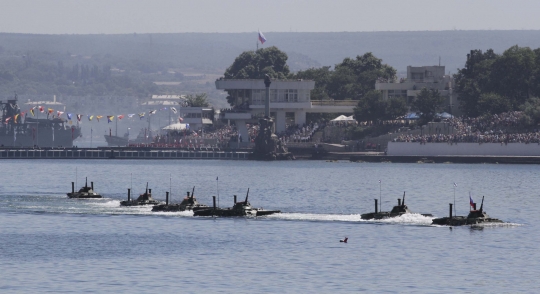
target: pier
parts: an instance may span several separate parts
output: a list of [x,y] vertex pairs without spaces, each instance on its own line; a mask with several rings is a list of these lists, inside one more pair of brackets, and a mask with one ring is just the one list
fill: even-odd
[[62,148],[40,149],[27,149],[5,148],[0,150],[0,159],[216,159],[239,160],[247,160],[251,152],[243,151],[203,150],[205,149],[190,150],[168,149],[132,149],[110,148]]

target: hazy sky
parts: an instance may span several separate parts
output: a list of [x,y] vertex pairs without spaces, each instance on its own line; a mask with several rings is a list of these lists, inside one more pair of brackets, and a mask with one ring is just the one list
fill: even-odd
[[540,29],[540,0],[534,0],[407,0],[244,0],[70,0],[0,0],[0,32],[50,34],[72,34],[165,33],[188,32],[252,32],[258,29],[264,32],[319,32],[358,31],[461,30],[502,30]]

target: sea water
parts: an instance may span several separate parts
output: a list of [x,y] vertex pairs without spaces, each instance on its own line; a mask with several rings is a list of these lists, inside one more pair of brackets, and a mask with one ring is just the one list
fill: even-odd
[[[538,165],[392,164],[310,161],[262,162],[240,161],[137,160],[2,160],[0,164],[1,172],[0,189],[0,293],[37,292],[233,293],[272,292],[295,293],[378,292],[428,292],[432,293],[475,292],[503,293],[538,292],[540,224],[540,185]],[[232,207],[234,194],[242,201],[248,190],[251,206],[282,210],[281,214],[255,218],[228,218],[194,217],[191,212],[153,213],[150,207],[120,207],[119,202],[127,197],[127,189],[132,188],[132,198],[144,192],[147,182],[155,199],[164,200],[166,191],[171,191],[172,202],[177,202],[195,187],[195,196],[200,203],[212,205],[212,196],[217,196],[221,207]],[[479,204],[485,195],[484,208],[491,216],[504,220],[508,224],[450,228],[431,225],[431,218],[416,214],[378,221],[362,221],[359,214],[374,211],[374,199],[382,199],[382,211],[389,211],[405,191],[407,206],[414,212],[447,216],[449,203],[456,203],[457,215],[468,215],[469,195]],[[105,199],[68,199],[66,193],[71,191],[71,181],[76,182],[76,189],[84,185],[86,176]],[[349,238],[347,243],[338,242],[345,237]]]

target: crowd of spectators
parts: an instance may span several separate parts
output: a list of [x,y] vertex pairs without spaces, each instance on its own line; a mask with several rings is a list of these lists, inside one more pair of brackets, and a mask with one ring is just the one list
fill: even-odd
[[320,121],[309,123],[301,126],[299,125],[288,125],[285,131],[277,134],[278,138],[284,143],[295,142],[312,142],[313,138],[313,135],[316,131],[325,127],[327,123]]
[[397,142],[415,142],[423,144],[428,143],[447,143],[451,144],[458,143],[498,143],[502,144],[513,143],[536,143],[540,144],[540,130],[526,131],[522,131],[526,128],[521,123],[522,112],[518,111],[513,111],[500,114],[483,116],[476,118],[451,118],[447,120],[454,130],[452,134],[423,134],[417,135],[405,134],[397,137],[392,141]]

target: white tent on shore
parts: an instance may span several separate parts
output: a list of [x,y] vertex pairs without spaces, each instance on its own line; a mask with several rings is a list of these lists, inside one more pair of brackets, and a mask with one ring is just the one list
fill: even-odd
[[334,119],[330,121],[332,122],[353,122],[356,120],[353,117],[353,115],[349,116],[341,115],[337,117]]
[[175,123],[167,126],[161,129],[166,130],[182,130],[186,129],[186,125],[188,124],[179,123]]

